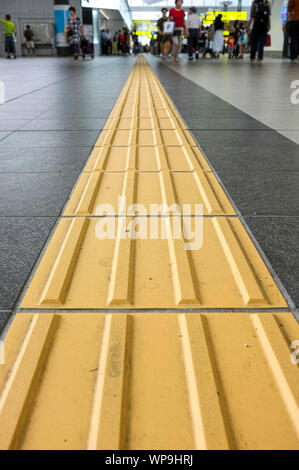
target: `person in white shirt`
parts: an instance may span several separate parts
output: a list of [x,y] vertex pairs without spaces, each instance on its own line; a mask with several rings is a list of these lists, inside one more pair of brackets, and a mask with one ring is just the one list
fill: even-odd
[[188,18],[187,20],[187,24],[189,32],[188,43],[188,52],[189,60],[192,61],[193,59],[193,53],[195,50],[195,58],[198,59],[199,57],[199,52],[198,54],[199,46],[199,38],[200,24],[201,24],[199,15],[196,14],[196,10],[197,11],[195,7],[191,7],[189,10]]
[[108,28],[106,31],[105,41],[106,39],[106,47],[107,55],[111,55],[112,53],[112,35],[109,30]]

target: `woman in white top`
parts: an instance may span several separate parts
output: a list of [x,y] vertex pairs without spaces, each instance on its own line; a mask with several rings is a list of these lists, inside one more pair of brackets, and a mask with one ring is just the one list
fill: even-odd
[[219,58],[219,55],[223,50],[224,43],[223,30],[226,29],[223,21],[222,20],[222,14],[218,14],[214,22],[213,28],[214,32],[213,41],[213,50],[216,58]]

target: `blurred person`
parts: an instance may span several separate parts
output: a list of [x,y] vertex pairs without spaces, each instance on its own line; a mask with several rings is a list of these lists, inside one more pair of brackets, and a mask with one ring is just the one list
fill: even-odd
[[222,14],[218,14],[214,22],[213,27],[213,48],[214,56],[218,59],[220,54],[223,50],[224,44],[224,41],[223,30],[226,29],[223,21],[222,20]]
[[16,60],[16,53],[14,37],[15,35],[15,25],[11,20],[11,16],[8,14],[6,14],[5,19],[0,18],[0,22],[2,23],[4,27],[5,41],[5,51],[7,55],[7,59],[10,59],[12,55]]
[[162,17],[158,20],[157,24],[158,32],[158,39],[160,47],[160,51],[162,54],[162,58],[164,61],[167,57],[169,53],[171,46],[171,39],[172,35],[164,32],[164,23],[168,21],[167,12],[168,12],[167,8],[162,8],[161,13],[162,11]]
[[122,49],[122,53],[126,55],[128,54],[129,56],[130,52],[130,35],[128,29],[125,27],[123,27],[123,34],[122,32],[123,38]]
[[204,51],[205,47],[206,37],[208,33],[207,33],[206,29],[202,24],[200,27],[199,35],[199,39],[198,44],[200,54],[201,53]]
[[119,30],[118,33],[118,53],[119,55],[122,51],[122,46],[124,39],[125,39],[123,34],[121,30]]
[[290,53],[292,62],[296,61],[299,54],[299,0],[289,0],[288,7],[288,25],[290,36]]
[[263,60],[264,50],[265,41],[266,43],[267,34],[270,30],[270,19],[271,11],[270,4],[268,0],[254,0],[251,7],[250,18],[247,27],[247,32],[253,22],[253,26],[250,35],[250,42],[251,46],[250,57],[250,61],[253,63],[256,57],[256,53],[258,52],[258,61],[260,64]]
[[106,44],[106,33],[105,29],[102,29],[100,32],[101,48],[101,53],[102,55],[106,55],[107,51]]
[[32,55],[33,57],[35,54],[35,45],[33,40],[34,34],[30,26],[31,25],[27,25],[25,30],[24,32],[24,36],[26,41],[26,45],[28,54],[28,56]]
[[113,55],[117,55],[118,53],[118,32],[115,32],[112,43],[112,53]]
[[200,24],[201,24],[199,15],[196,14],[197,10],[195,7],[190,7],[187,22],[188,29],[189,33],[188,40],[188,57],[191,62],[193,59],[193,52],[195,52],[195,58],[198,59],[199,57],[199,42]]
[[77,60],[79,56],[80,48],[80,44],[82,33],[82,27],[80,18],[76,14],[76,10],[73,6],[69,8],[70,15],[67,21],[66,30],[67,37],[68,43],[70,47],[72,55],[73,55],[75,60]]
[[240,30],[240,24],[238,20],[235,20],[233,26],[231,30],[231,33],[234,38],[234,42],[235,44],[233,54],[234,57],[237,58],[239,54],[239,50],[240,48],[239,44]]
[[205,58],[208,54],[211,59],[213,56],[213,44],[212,35],[213,37],[212,31],[207,28],[206,28],[203,34],[205,39],[204,49],[202,53],[202,58]]
[[243,59],[246,46],[247,42],[247,36],[246,27],[244,23],[241,23],[240,28],[240,33],[238,41],[239,45],[239,53],[238,57],[239,59]]
[[235,39],[233,35],[231,34],[228,38],[227,42],[227,46],[228,50],[229,59],[232,59],[234,57],[235,45]]
[[181,49],[182,41],[182,35],[184,31],[187,38],[189,35],[188,29],[185,18],[185,13],[182,9],[183,0],[175,0],[175,7],[170,9],[169,14],[169,19],[175,23],[173,37],[173,42],[171,54],[174,61],[178,63],[178,57]]
[[106,51],[107,55],[111,55],[112,53],[112,35],[109,30],[108,28],[106,31]]

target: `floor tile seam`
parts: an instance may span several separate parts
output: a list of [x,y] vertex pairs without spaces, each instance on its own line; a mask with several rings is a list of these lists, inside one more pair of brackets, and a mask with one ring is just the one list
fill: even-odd
[[189,308],[135,308],[114,308],[104,307],[102,308],[72,308],[68,309],[64,308],[19,308],[16,314],[25,313],[31,314],[36,313],[54,313],[63,314],[67,313],[71,314],[76,313],[103,313],[101,314],[110,313],[128,313],[126,314],[135,313],[147,313],[151,314],[156,313],[171,313],[175,314],[180,313],[191,313],[195,314],[200,313],[237,313],[251,314],[254,313],[266,314],[285,313],[291,313],[288,307],[248,308],[238,308],[234,307],[230,308],[207,308],[203,307]]

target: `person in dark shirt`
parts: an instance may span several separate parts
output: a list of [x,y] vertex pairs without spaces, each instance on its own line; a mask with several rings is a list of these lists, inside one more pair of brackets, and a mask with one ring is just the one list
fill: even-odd
[[264,49],[265,41],[266,43],[267,32],[270,31],[270,19],[271,11],[270,4],[268,0],[254,0],[251,7],[250,19],[247,26],[248,31],[250,26],[253,22],[253,27],[250,36],[251,49],[250,60],[252,62],[254,61],[256,56],[256,52],[258,52],[258,61],[261,63],[263,59]]
[[32,55],[33,57],[35,54],[35,45],[33,40],[34,34],[30,26],[31,25],[27,25],[25,30],[24,32],[24,36],[26,41],[26,45],[28,54],[28,56]]
[[291,62],[295,62],[299,54],[299,0],[289,0],[288,7],[288,15],[289,27],[291,42]]
[[168,21],[167,12],[168,12],[167,8],[162,8],[161,13],[162,11],[162,17],[158,20],[157,24],[158,32],[158,38],[160,50],[161,51],[163,60],[165,60],[167,57],[169,53],[171,44],[171,35],[169,34],[165,34],[164,31],[164,23]]

